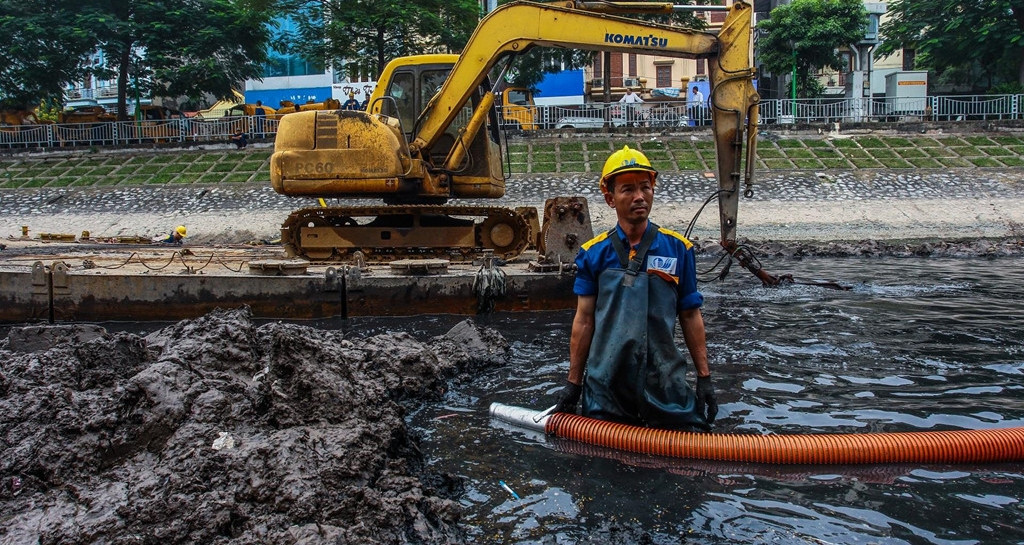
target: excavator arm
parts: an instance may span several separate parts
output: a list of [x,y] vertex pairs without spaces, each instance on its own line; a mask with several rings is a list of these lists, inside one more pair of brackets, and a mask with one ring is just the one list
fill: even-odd
[[713,131],[716,143],[722,242],[727,249],[734,250],[740,181],[744,177],[749,188],[751,183],[759,98],[752,82],[751,41],[752,6],[745,2],[736,2],[730,9],[719,33],[698,31],[618,16],[610,13],[665,13],[673,10],[672,4],[648,2],[568,2],[552,3],[516,2],[499,7],[482,20],[441,88],[428,103],[420,116],[410,150],[414,155],[433,148],[492,68],[504,55],[523,51],[532,46],[544,46],[692,58],[705,58],[709,60],[710,98]]

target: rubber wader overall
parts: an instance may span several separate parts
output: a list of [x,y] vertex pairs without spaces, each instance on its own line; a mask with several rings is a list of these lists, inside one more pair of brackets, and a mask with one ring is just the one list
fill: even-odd
[[674,338],[678,297],[676,284],[657,275],[639,270],[659,228],[650,222],[632,260],[616,229],[608,233],[622,268],[609,268],[599,274],[595,319],[595,330],[589,353],[582,397],[582,414],[589,417],[635,425],[666,429],[709,428],[703,416],[695,411],[695,395],[686,380],[686,360],[677,347]]

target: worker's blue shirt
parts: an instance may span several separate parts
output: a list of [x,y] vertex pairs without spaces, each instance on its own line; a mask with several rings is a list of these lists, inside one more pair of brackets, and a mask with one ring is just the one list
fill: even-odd
[[[697,290],[695,254],[692,243],[680,234],[668,229],[657,227],[658,231],[640,269],[658,275],[677,284],[678,301],[676,306],[678,310],[698,308],[702,306],[704,296]],[[577,271],[573,290],[576,295],[596,295],[598,291],[597,280],[604,269],[621,267],[618,257],[608,236],[608,232],[604,232],[582,245],[576,260]],[[624,231],[617,224],[614,232],[629,246]],[[648,221],[648,230],[654,225]],[[637,249],[633,246],[631,254]]]

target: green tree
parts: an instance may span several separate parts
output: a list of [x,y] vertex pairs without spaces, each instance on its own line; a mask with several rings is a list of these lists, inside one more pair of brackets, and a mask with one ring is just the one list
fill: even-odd
[[879,29],[884,39],[878,53],[887,56],[903,48],[916,50],[916,65],[932,70],[936,76],[958,83],[984,81],[983,86],[987,89],[998,83],[1012,81],[1024,86],[1024,0],[993,0],[971,1],[942,0],[927,2],[908,0],[897,0],[888,4],[888,18]]
[[756,54],[766,69],[777,76],[791,73],[795,59],[798,93],[802,96],[815,96],[820,88],[812,74],[813,70],[828,67],[839,71],[843,68],[841,59],[837,52],[838,48],[852,44],[862,39],[868,19],[862,0],[793,0],[790,4],[777,7],[770,12],[770,18],[759,23],[758,28],[763,34],[758,38]]
[[185,96],[194,101],[206,92],[221,98],[230,97],[233,88],[246,79],[260,77],[270,37],[269,24],[276,6],[271,0],[85,0],[79,8],[83,26],[93,36],[97,50],[102,52],[103,63],[93,71],[98,76],[117,80],[117,111],[120,119],[126,118],[128,97],[137,93],[142,96]]
[[80,16],[74,8],[80,3],[66,0],[21,0],[0,2],[0,56],[5,65],[0,72],[0,95],[5,107],[28,109],[37,105],[42,98],[63,96],[63,88],[81,76],[87,54],[93,49],[94,43],[88,33],[83,31],[78,23]]
[[338,69],[351,71],[357,67],[376,77],[387,62],[396,57],[423,53],[458,52],[468,40],[480,17],[480,8],[477,0],[291,0],[286,3],[288,13],[296,22],[296,31],[285,37],[282,46],[314,62],[333,65]]

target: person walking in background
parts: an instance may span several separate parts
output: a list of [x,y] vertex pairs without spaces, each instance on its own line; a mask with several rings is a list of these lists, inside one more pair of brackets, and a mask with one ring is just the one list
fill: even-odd
[[[700,309],[704,298],[697,288],[695,254],[692,243],[678,233],[655,225],[649,219],[657,174],[644,154],[627,146],[611,154],[603,168],[600,185],[606,204],[616,211],[617,226],[583,244],[575,262],[577,270],[573,291],[579,297],[570,337],[568,383],[556,396],[556,412],[574,412],[581,398],[583,416],[627,424],[668,429],[710,429],[716,417],[718,408],[708,363],[704,321]],[[677,318],[697,375],[695,391],[686,381],[687,361],[673,340]]]
[[264,138],[264,127],[266,116],[266,112],[260,100],[257,100],[254,111],[254,128],[255,136],[260,139]]
[[633,92],[632,88],[626,88],[626,94],[619,99],[620,104],[624,104],[624,114],[628,125],[633,126],[637,125],[637,114],[636,109],[638,105],[644,102],[639,96]]
[[695,126],[703,123],[705,116],[705,97],[700,91],[697,86],[693,86],[688,106],[689,116]]

